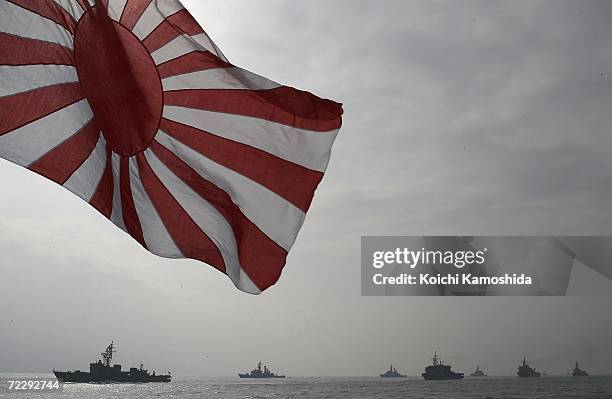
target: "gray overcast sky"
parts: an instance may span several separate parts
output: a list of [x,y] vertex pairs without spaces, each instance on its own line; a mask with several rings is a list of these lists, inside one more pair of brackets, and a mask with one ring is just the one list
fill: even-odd
[[577,358],[592,373],[612,373],[611,298],[361,298],[359,248],[361,235],[484,234],[612,234],[612,40],[612,3],[604,1],[432,1],[314,0],[301,2],[273,0],[183,1],[227,56],[235,64],[272,79],[345,103],[345,120],[328,171],[278,285],[258,298],[237,291],[227,277],[198,262],[162,260],[149,254],[82,201],[40,177],[0,160],[0,235],[0,372],[45,372],[55,369],[85,369],[112,338],[118,343],[118,361],[126,367],[139,363],[180,376],[227,376],[252,368],[260,358],[287,375],[375,375],[393,362],[403,373],[419,374],[435,348],[460,371],[471,371],[478,362],[490,374],[512,374],[525,353],[535,366],[550,373],[565,373]]

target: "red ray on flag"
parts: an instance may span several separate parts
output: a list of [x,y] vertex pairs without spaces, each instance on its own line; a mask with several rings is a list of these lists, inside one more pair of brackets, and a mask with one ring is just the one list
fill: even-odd
[[162,257],[198,259],[227,274],[240,290],[257,294],[276,283],[329,161],[331,149],[342,122],[342,105],[272,81],[232,65],[178,0],[0,0],[0,156],[49,178],[85,200],[150,251]]

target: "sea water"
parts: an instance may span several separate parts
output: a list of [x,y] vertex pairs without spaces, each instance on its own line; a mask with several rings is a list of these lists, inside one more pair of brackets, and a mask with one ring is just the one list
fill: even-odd
[[267,380],[241,380],[237,378],[199,379],[179,379],[167,384],[65,384],[61,392],[43,393],[30,392],[14,393],[0,392],[0,398],[45,398],[58,399],[71,398],[90,399],[123,398],[190,398],[251,399],[318,398],[341,399],[378,398],[402,399],[419,398],[454,399],[530,399],[534,398],[575,399],[612,399],[612,377],[602,377],[594,376],[581,378],[569,377],[548,377],[525,379],[514,377],[503,377],[467,378],[463,380],[445,381],[426,381],[415,378],[404,378],[390,379],[369,377],[359,378],[328,377],[294,378]]

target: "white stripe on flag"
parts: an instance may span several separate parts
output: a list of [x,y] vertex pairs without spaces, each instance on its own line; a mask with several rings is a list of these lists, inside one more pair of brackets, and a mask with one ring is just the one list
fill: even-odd
[[89,202],[95,193],[104,173],[107,155],[106,144],[103,135],[100,135],[97,145],[89,156],[85,161],[70,177],[63,186],[84,200]]
[[269,121],[252,117],[172,106],[165,106],[163,116],[167,119],[187,125],[236,142],[242,143],[269,153],[286,160],[313,170],[324,172],[329,162],[331,151],[337,132],[328,132],[324,133],[308,131]]
[[195,36],[183,35],[179,36],[159,49],[152,53],[152,57],[156,64],[158,65],[186,54],[196,51],[209,51],[216,55],[216,48],[205,33],[194,35]]
[[94,116],[86,100],[82,100],[22,127],[0,136],[0,156],[10,160],[22,166],[28,166],[32,163],[83,128]]
[[36,39],[56,43],[72,48],[73,44],[72,34],[63,27],[54,22],[35,13],[18,6],[5,0],[0,0],[0,18],[3,22],[0,25],[0,31],[22,37]]
[[151,2],[135,26],[132,31],[140,40],[144,40],[148,35],[156,29],[158,25],[162,23],[164,19],[176,13],[184,8],[180,1],[176,0],[166,0],[162,2],[154,1]]
[[72,66],[56,65],[26,65],[22,66],[0,66],[0,97],[8,96],[24,92],[43,87],[64,83],[78,82],[77,70]]
[[215,244],[221,253],[224,260],[227,274],[239,289],[254,294],[259,294],[260,291],[246,274],[240,265],[237,247],[233,230],[225,218],[211,205],[197,194],[186,184],[169,170],[150,150],[144,151],[147,161],[158,178],[179,204],[199,227]]
[[142,228],[144,239],[148,250],[159,256],[170,258],[185,258],[171,237],[161,219],[144,188],[141,181],[137,161],[135,157],[129,158],[130,184],[136,210]]
[[114,183],[113,202],[112,211],[110,220],[123,230],[127,232],[127,229],[124,222],[122,212],[122,205],[120,187],[120,161],[121,157],[117,154],[113,152],[111,158],[113,178]]
[[78,22],[81,17],[84,13],[83,8],[74,0],[55,0],[55,2],[61,6],[65,10]]
[[118,22],[119,22],[126,4],[128,0],[109,0],[108,3],[108,15],[113,19]]
[[263,233],[284,249],[289,251],[305,218],[305,214],[299,209],[272,191],[240,174],[213,161],[169,136],[160,130],[155,140],[185,162],[203,178],[209,181],[229,194],[233,201],[250,221],[254,223]]
[[182,90],[189,89],[238,89],[265,90],[277,88],[282,86],[277,83],[255,74],[237,67],[231,68],[219,68],[200,71],[169,77],[162,80],[164,91]]

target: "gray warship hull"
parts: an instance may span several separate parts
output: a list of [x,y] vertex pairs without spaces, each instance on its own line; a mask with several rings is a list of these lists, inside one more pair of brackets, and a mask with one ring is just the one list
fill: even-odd
[[285,376],[284,375],[266,376],[253,376],[249,374],[240,374],[239,372],[239,378],[243,378],[260,379],[280,378],[285,378]]
[[451,372],[451,374],[423,373],[422,372],[422,377],[426,380],[456,380],[465,378],[463,373],[459,373]]
[[72,372],[52,371],[58,380],[67,383],[89,383],[93,384],[116,383],[167,383],[171,382],[171,375],[159,375],[139,376],[137,375],[133,376],[128,373],[122,373],[122,375],[95,375],[89,372],[80,372],[78,371]]

